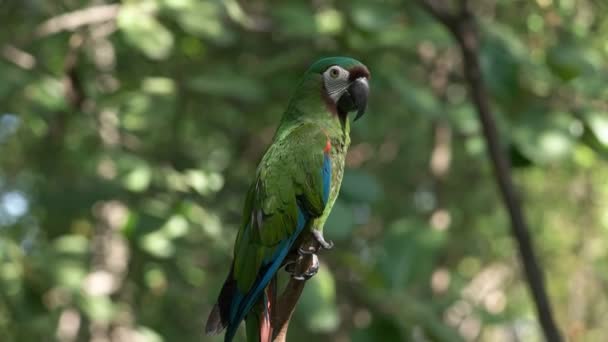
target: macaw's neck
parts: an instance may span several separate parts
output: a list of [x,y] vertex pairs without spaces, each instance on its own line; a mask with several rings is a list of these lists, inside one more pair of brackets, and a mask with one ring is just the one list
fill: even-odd
[[350,123],[347,117],[346,113],[338,113],[335,105],[332,100],[324,95],[324,91],[321,84],[320,76],[315,75],[306,80],[303,80],[290,102],[286,111],[283,116],[279,129],[286,128],[293,125],[304,122],[313,122],[326,131],[326,133],[335,138],[342,136],[348,136],[350,133]]

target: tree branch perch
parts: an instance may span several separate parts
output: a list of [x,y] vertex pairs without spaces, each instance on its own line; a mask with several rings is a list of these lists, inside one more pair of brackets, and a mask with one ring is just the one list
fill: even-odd
[[39,25],[36,29],[34,34],[35,38],[39,38],[54,34],[63,31],[73,31],[82,26],[93,24],[115,19],[119,13],[120,5],[118,4],[109,4],[107,5],[103,5],[95,6],[66,13],[49,19]]
[[[273,334],[273,342],[285,342],[290,321],[298,301],[304,289],[307,280],[296,280],[291,278],[277,301],[277,309],[273,314],[272,318]],[[305,255],[300,259],[296,259],[295,273],[302,274],[312,267],[313,260],[311,255]],[[317,249],[320,247],[318,242],[311,238],[300,245],[313,246]]]
[[464,72],[471,98],[480,119],[488,150],[498,185],[505,205],[511,220],[511,232],[518,245],[520,258],[534,302],[539,321],[547,341],[556,342],[563,340],[553,317],[551,306],[545,287],[544,277],[534,252],[532,241],[522,208],[512,180],[509,160],[505,156],[500,144],[499,135],[489,102],[489,97],[483,81],[479,60],[479,40],[473,13],[467,8],[466,1],[461,2],[461,9],[454,13],[440,0],[418,0],[419,4],[446,27],[452,34],[459,45],[462,55]]

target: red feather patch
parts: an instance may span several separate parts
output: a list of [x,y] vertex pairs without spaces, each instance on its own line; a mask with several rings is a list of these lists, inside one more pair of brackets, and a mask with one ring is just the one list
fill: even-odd
[[329,139],[328,138],[325,146],[323,150],[325,153],[329,153],[331,150],[331,143]]

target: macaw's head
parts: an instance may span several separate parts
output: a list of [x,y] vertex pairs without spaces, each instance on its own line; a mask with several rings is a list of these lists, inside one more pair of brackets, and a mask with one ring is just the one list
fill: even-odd
[[305,75],[305,79],[314,80],[317,85],[320,79],[321,85],[321,95],[330,111],[344,119],[349,112],[357,111],[354,121],[358,119],[366,112],[369,89],[368,79],[371,77],[367,67],[360,62],[352,58],[346,57],[328,57],[316,61],[308,70]]

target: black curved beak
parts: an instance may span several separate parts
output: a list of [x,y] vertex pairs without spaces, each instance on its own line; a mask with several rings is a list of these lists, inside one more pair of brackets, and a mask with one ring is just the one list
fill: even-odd
[[366,110],[369,92],[369,86],[368,81],[366,77],[360,77],[353,81],[349,86],[346,92],[342,96],[338,102],[338,109],[344,112],[348,112],[356,110],[357,113],[353,121],[357,120],[364,115]]

